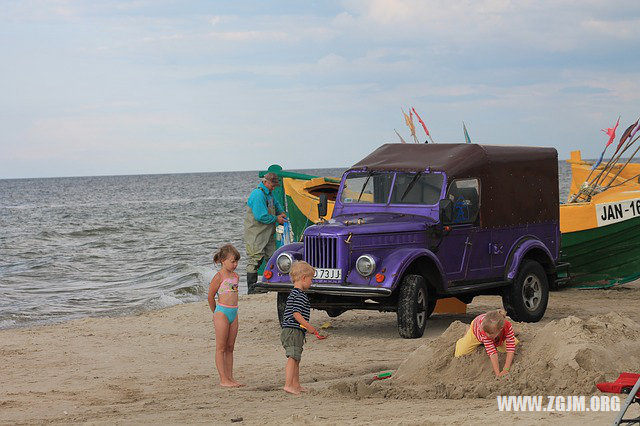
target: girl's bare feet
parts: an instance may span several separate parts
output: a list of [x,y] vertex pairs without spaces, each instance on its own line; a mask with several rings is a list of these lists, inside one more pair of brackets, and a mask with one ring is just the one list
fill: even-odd
[[245,385],[238,382],[233,379],[230,380],[238,387],[241,387]]
[[220,386],[225,387],[238,387],[242,386],[238,383],[233,381],[221,381],[220,384]]
[[298,389],[301,392],[308,392],[308,389],[301,386],[299,386]]
[[300,390],[298,388],[288,387],[287,386],[283,387],[283,389],[284,391],[291,394],[298,395],[300,394]]

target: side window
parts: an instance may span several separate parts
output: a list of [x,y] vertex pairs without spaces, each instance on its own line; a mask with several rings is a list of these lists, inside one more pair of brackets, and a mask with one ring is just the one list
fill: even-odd
[[449,186],[447,196],[453,203],[453,224],[470,223],[475,222],[479,212],[479,205],[480,201],[479,194],[479,183],[477,179],[460,179],[452,182]]

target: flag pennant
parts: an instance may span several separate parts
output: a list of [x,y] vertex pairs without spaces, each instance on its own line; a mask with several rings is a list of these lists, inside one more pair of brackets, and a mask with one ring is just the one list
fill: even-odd
[[410,115],[409,113],[410,121],[410,126],[411,134],[416,142],[417,142],[415,127],[413,119],[413,115],[410,109]]
[[408,115],[403,111],[405,110],[401,109],[405,119],[406,124],[409,128],[412,136],[417,143],[417,140],[415,132],[415,127],[413,122],[412,115]]
[[424,122],[421,118],[413,106],[411,109],[416,116],[418,120],[422,126],[427,136],[430,137],[430,134]]
[[602,131],[606,133],[609,137],[609,139],[605,147],[605,149],[612,143],[615,138],[615,133],[618,126],[619,125],[620,117],[619,117],[614,127],[612,128],[602,129]]
[[[640,125],[638,125],[633,131],[630,135],[629,138],[631,140],[633,139],[640,128]],[[636,122],[637,124],[640,120],[640,119]]]
[[638,124],[639,119],[638,121],[628,127],[625,131],[621,137],[618,145],[616,151],[617,152],[621,147],[631,136],[631,134],[634,129]]
[[410,128],[411,128],[411,121],[408,115],[406,114],[402,108],[401,109],[401,110],[404,116],[405,120],[405,124]]
[[603,151],[599,159],[594,165],[591,170],[595,170],[600,163],[602,162],[605,150],[606,150],[606,146],[604,151],[603,149]]
[[463,121],[463,132],[464,130],[465,143],[470,144],[471,142],[471,140],[468,133],[465,123]]

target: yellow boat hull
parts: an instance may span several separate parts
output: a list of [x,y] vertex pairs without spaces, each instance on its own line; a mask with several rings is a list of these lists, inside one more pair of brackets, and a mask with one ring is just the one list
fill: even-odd
[[[561,260],[569,263],[572,283],[591,282],[606,282],[610,284],[628,282],[640,277],[640,185],[636,177],[640,174],[640,164],[630,163],[621,170],[622,165],[615,167],[603,181],[606,185],[613,178],[612,187],[598,194],[593,195],[588,202],[567,203],[560,206]],[[591,173],[592,165],[582,160],[579,150],[571,153],[572,180],[569,198],[573,197],[590,175],[592,180],[602,169],[602,165]]]

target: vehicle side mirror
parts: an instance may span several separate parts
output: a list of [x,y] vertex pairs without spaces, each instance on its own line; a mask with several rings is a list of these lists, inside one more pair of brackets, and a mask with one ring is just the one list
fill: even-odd
[[318,215],[320,218],[324,218],[327,214],[328,197],[326,193],[320,194],[319,201],[319,202],[317,206],[318,211]]
[[439,216],[441,224],[448,224],[452,223],[453,219],[453,203],[450,199],[446,198],[439,201]]

